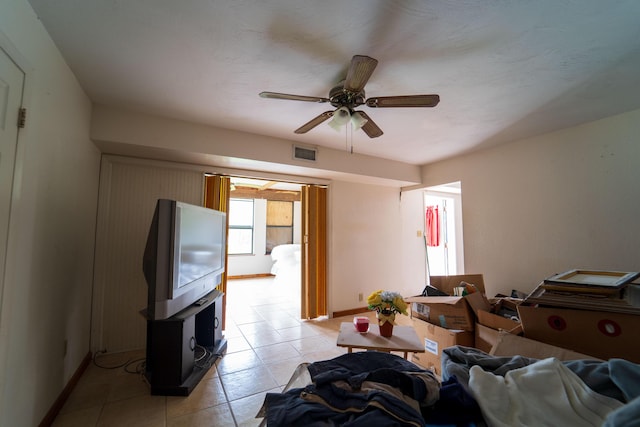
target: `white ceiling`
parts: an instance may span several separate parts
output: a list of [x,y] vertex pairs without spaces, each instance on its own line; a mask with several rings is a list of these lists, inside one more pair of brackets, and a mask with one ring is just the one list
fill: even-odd
[[329,89],[344,77],[351,57],[356,54],[372,56],[380,61],[365,89],[367,96],[439,94],[442,102],[435,108],[393,109],[363,108],[384,132],[384,136],[371,140],[362,132],[353,133],[354,152],[420,165],[453,155],[546,132],[640,108],[640,2],[636,0],[619,1],[585,0],[460,0],[452,1],[348,0],[231,0],[28,0],[93,102],[190,121],[339,149],[347,148],[346,134],[334,131],[325,123],[301,136],[292,131],[322,112],[333,109],[328,104],[262,99],[258,95],[262,90],[328,98]]

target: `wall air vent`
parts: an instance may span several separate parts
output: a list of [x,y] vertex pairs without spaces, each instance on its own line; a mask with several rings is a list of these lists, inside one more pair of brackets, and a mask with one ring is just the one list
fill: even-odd
[[304,147],[293,145],[293,155],[294,159],[296,159],[315,162],[317,159],[317,148],[312,148]]

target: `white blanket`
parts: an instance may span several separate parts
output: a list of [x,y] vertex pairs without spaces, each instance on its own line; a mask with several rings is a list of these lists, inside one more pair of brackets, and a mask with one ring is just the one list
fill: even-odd
[[469,386],[474,397],[477,401],[487,422],[492,427],[537,426],[601,426],[607,415],[612,411],[622,406],[621,402],[594,392],[586,386],[580,378],[555,358],[548,358],[525,367],[509,371],[504,377],[485,372],[480,366],[473,366],[470,370]]

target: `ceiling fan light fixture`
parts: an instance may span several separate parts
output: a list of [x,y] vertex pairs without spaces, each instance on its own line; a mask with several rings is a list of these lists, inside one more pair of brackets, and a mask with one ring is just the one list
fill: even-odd
[[346,107],[341,107],[334,111],[332,120],[327,124],[336,131],[340,131],[342,127],[350,121],[351,117],[350,110]]
[[330,90],[328,98],[322,97],[297,95],[274,92],[260,92],[260,97],[264,98],[325,103],[330,103],[335,110],[326,111],[312,119],[294,131],[297,134],[303,134],[315,128],[322,123],[332,118],[327,124],[340,133],[351,120],[352,130],[362,129],[369,138],[376,138],[382,136],[383,132],[374,121],[363,111],[354,111],[354,109],[363,106],[374,108],[396,108],[435,107],[441,101],[438,94],[415,95],[383,96],[366,98],[364,88],[378,63],[376,59],[363,55],[354,55],[348,68],[346,77]]
[[360,112],[355,111],[351,117],[351,122],[354,130],[358,130],[362,128],[368,121],[367,119],[363,117],[360,113]]

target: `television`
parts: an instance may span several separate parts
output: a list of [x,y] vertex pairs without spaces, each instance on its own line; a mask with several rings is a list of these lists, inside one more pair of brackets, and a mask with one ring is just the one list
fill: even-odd
[[153,320],[166,319],[195,303],[218,286],[221,281],[221,276],[225,269],[226,247],[226,213],[169,199],[158,199],[147,238],[143,259],[143,273],[148,286],[147,318]]

